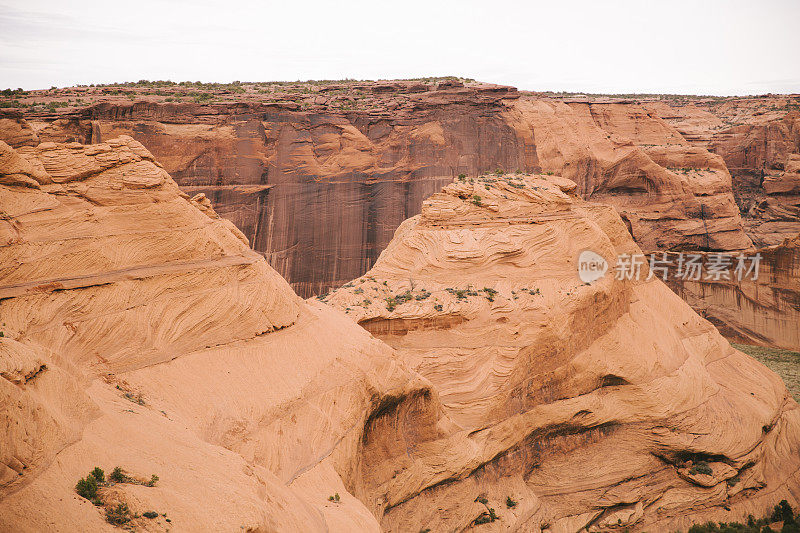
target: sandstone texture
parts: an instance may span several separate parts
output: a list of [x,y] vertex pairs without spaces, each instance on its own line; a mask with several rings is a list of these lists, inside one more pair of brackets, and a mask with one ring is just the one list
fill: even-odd
[[[671,101],[658,101],[658,113],[646,102],[622,98],[572,97],[517,92],[514,88],[454,79],[426,79],[409,81],[207,85],[133,85],[122,87],[83,87],[34,92],[24,98],[35,105],[16,112],[40,141],[95,143],[124,134],[137,139],[156,156],[187,194],[205,193],[220,214],[241,229],[256,250],[303,296],[315,295],[360,275],[371,267],[401,221],[418,213],[423,200],[462,173],[472,177],[495,170],[552,173],[573,179],[583,197],[615,206],[643,249],[741,250],[751,248],[731,186],[731,177],[723,157],[709,151],[711,145],[692,142]],[[712,113],[698,108],[697,129],[707,128]],[[16,123],[6,127],[8,137],[23,138]],[[785,221],[776,221],[771,231],[780,232]]]
[[[745,343],[800,351],[800,234],[792,239],[788,238],[780,245],[760,249],[756,252],[761,256],[757,280],[751,276],[731,276],[727,279],[716,279],[704,276],[696,280],[671,277],[667,280],[671,288],[700,314],[712,322],[726,337]],[[707,254],[702,254],[704,263],[714,259]],[[736,264],[736,256],[731,256],[730,263]]]
[[[613,266],[617,255],[642,253],[613,207],[581,201],[576,183],[557,176],[517,174],[456,181],[425,201],[420,214],[404,222],[370,271],[323,298],[395,349],[400,360],[429,380],[439,393],[444,413],[454,425],[438,442],[415,447],[410,455],[400,442],[388,453],[396,458],[383,482],[388,505],[376,511],[385,530],[412,531],[429,526],[435,531],[461,531],[483,510],[472,502],[477,494],[502,517],[486,530],[545,531],[611,530],[672,531],[706,519],[729,521],[761,513],[774,499],[800,497],[797,450],[800,445],[800,410],[777,375],[736,349],[655,276],[648,280],[646,264],[640,278],[619,279],[611,272],[588,284],[576,275],[579,253],[591,249]],[[511,509],[503,505],[508,497],[520,503]]]
[[[325,302],[300,299],[231,222],[219,216],[206,195],[187,196],[141,143],[123,136],[93,144],[42,142],[34,146],[0,144],[0,418],[0,531],[115,531],[103,511],[126,503],[136,530],[353,531],[454,531],[475,526],[491,530],[558,531],[674,528],[705,518],[725,519],[763,513],[780,499],[799,502],[800,410],[776,375],[736,350],[659,281],[617,281],[611,275],[585,286],[575,278],[575,253],[588,246],[606,257],[639,250],[614,208],[581,201],[576,184],[559,176],[511,176],[458,180],[425,202],[422,214],[405,221],[368,275],[341,288]],[[94,467],[123,467],[130,480],[102,487],[96,505],[75,493],[76,482]],[[491,507],[501,520],[477,526]],[[513,509],[502,506],[508,496],[518,503]]]
[[[371,431],[385,415],[397,432],[436,433],[433,424],[438,407],[429,384],[398,362],[391,349],[341,314],[321,304],[303,302],[229,221],[219,218],[203,195],[189,199],[141,144],[127,136],[92,145],[44,143],[16,150],[0,142],[0,427],[0,531],[114,531],[103,511],[123,502],[140,517],[127,524],[141,531],[378,531],[380,526],[371,512],[375,496],[363,467],[366,456],[382,464],[382,444],[390,430],[373,437]],[[125,482],[101,489],[101,507],[75,494],[75,483],[97,465],[108,472],[119,465],[135,479],[160,478],[154,487]],[[164,514],[153,520],[140,516],[149,510]],[[403,411],[404,419],[394,420],[391,414]]]
[[648,108],[660,113],[694,145],[706,148],[722,157],[733,178],[733,189],[742,213],[746,231],[757,247],[778,245],[788,236],[800,232],[800,178],[798,174],[800,167],[800,96],[767,96],[757,98],[721,99],[701,100],[693,104],[655,107],[651,104]]

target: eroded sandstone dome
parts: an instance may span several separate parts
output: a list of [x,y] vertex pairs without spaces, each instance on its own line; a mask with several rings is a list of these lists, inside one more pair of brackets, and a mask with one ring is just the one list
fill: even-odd
[[[424,202],[421,214],[403,223],[370,272],[324,298],[395,349],[402,360],[432,382],[455,429],[438,449],[414,450],[415,464],[388,484],[389,501],[382,511],[382,525],[390,530],[402,531],[401,523],[454,531],[469,525],[481,508],[471,503],[480,494],[502,515],[497,529],[565,531],[622,529],[666,531],[708,519],[728,521],[752,514],[760,516],[780,499],[797,500],[800,439],[800,410],[778,377],[755,360],[733,349],[708,322],[698,316],[643,265],[640,278],[618,279],[613,269],[618,257],[641,253],[613,208],[579,200],[574,182],[555,176],[506,175],[457,180]],[[589,284],[577,276],[577,258],[586,249],[601,255],[610,265],[605,276]],[[520,503],[511,510],[504,505],[507,496]],[[397,465],[410,462],[403,454],[398,454]]]

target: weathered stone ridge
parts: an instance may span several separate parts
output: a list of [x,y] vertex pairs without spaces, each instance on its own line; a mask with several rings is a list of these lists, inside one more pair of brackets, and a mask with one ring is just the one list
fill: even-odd
[[[103,512],[127,504],[131,528],[144,530],[361,531],[451,530],[468,528],[493,505],[503,519],[494,528],[618,530],[620,523],[637,530],[685,527],[691,520],[760,514],[780,499],[798,502],[800,410],[776,375],[737,352],[659,281],[618,281],[611,277],[586,285],[576,280],[576,252],[590,246],[607,258],[639,250],[613,207],[581,201],[576,183],[555,175],[458,178],[424,202],[422,213],[403,222],[369,274],[340,288],[326,303],[300,299],[231,222],[219,216],[206,195],[187,196],[141,143],[125,135],[86,146],[77,142],[0,145],[0,405],[0,531],[117,531]],[[76,495],[76,482],[94,467],[121,467],[136,480],[155,473],[159,479],[101,486],[97,502]],[[513,510],[500,507],[508,496],[519,502]]]
[[[378,523],[363,502],[374,500],[364,489],[363,455],[375,453],[364,437],[382,404],[415,411],[395,428],[402,432],[411,423],[423,442],[439,409],[428,384],[396,362],[391,349],[327,306],[305,303],[247,242],[233,223],[219,217],[203,194],[188,198],[141,144],[127,136],[92,145],[43,143],[14,149],[0,142],[0,406],[0,531],[119,531],[107,521],[103,511],[124,503],[130,510],[128,525],[138,529],[229,530],[378,531]],[[156,474],[160,480],[152,487],[124,482],[102,488],[98,507],[75,494],[76,482],[97,465],[109,472],[115,465],[136,476]],[[143,519],[142,513],[156,509],[172,521]]]

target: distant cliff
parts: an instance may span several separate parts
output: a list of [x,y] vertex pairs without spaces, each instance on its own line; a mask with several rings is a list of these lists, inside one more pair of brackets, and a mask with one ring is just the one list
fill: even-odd
[[553,173],[575,180],[582,196],[614,205],[643,249],[743,250],[752,247],[731,189],[731,178],[723,158],[694,143],[675,125],[648,107],[648,102],[607,98],[572,98],[518,93],[514,88],[454,80],[419,80],[415,81],[323,84],[275,84],[213,89],[132,87],[128,89],[74,88],[29,95],[30,101],[71,98],[71,105],[28,108],[5,120],[0,135],[19,143],[46,141],[99,142],[125,133],[140,141],[159,159],[185,192],[204,192],[221,214],[239,226],[250,242],[304,296],[319,293],[364,273],[375,261],[402,220],[419,212],[422,200],[461,174],[474,178],[496,170]]
[[786,239],[783,244],[758,250],[761,257],[757,280],[747,275],[741,281],[735,275],[728,279],[706,279],[690,280],[671,277],[666,283],[700,314],[712,322],[727,337],[744,343],[778,347],[800,351],[800,235],[792,239]]

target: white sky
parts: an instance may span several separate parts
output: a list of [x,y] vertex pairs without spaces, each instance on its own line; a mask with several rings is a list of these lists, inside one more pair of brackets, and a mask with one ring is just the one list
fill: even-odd
[[651,92],[655,93],[744,94],[800,92],[800,0],[549,1],[417,1],[259,1],[51,0],[0,0],[0,88],[36,88],[145,79],[197,80],[218,82],[357,78],[370,79],[457,75],[534,90],[563,90],[612,93]]

